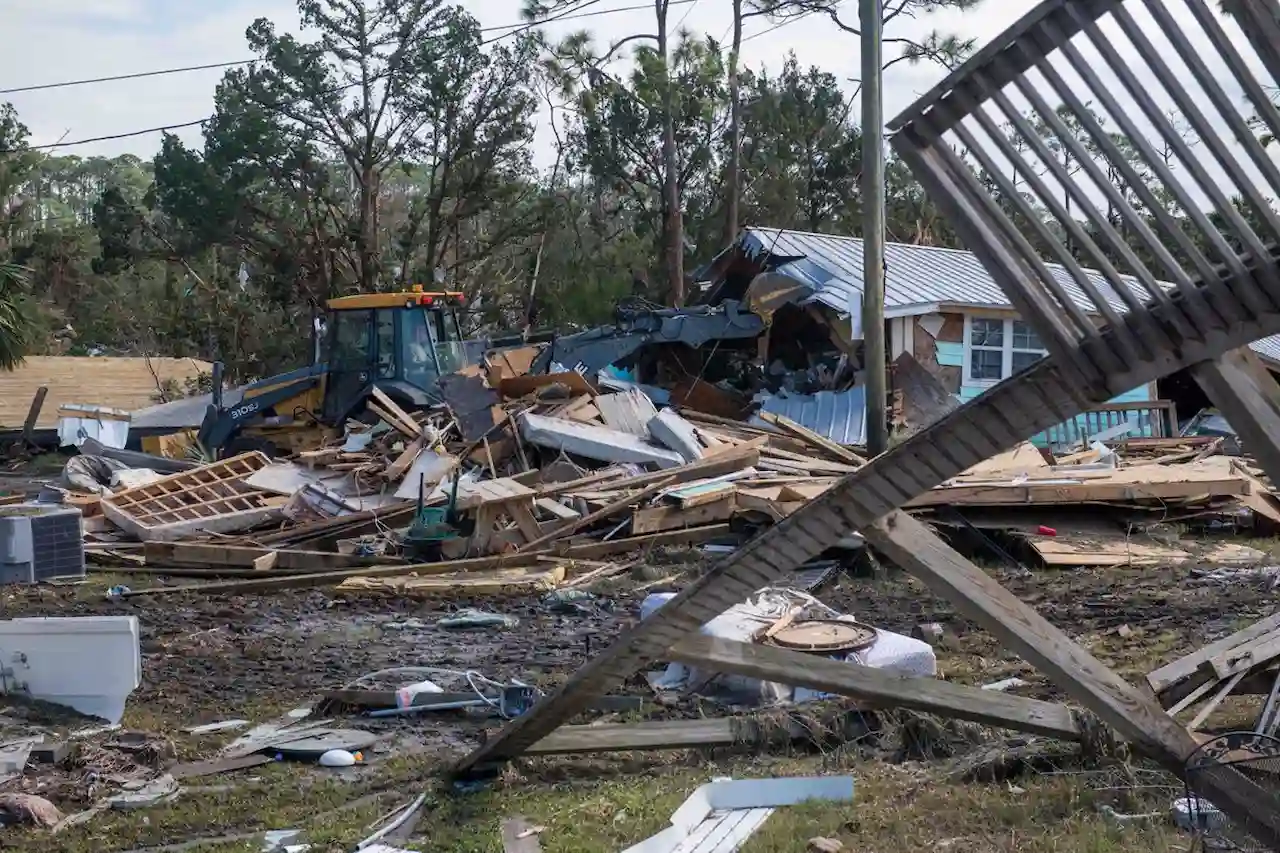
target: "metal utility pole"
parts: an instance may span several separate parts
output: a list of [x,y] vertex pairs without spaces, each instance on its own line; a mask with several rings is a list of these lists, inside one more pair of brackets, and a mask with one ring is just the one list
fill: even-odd
[[868,452],[872,457],[886,451],[888,440],[886,416],[887,377],[884,306],[885,296],[885,171],[883,137],[882,38],[882,0],[859,0],[861,39],[862,155],[861,192],[863,203],[863,312],[862,316],[866,403],[866,432]]

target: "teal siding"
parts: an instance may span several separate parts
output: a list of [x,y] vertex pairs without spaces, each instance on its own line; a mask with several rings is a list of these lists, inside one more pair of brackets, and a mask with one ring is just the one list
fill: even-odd
[[936,354],[936,360],[939,365],[961,367],[964,361],[964,344],[959,342],[940,342],[935,342]]

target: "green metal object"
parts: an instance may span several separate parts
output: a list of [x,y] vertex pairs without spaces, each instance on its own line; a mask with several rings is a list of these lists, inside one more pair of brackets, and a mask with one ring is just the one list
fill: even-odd
[[457,525],[456,506],[459,474],[455,474],[448,504],[442,508],[425,506],[425,477],[420,479],[417,507],[414,519],[401,539],[405,554],[411,559],[426,562],[441,560],[443,543],[460,535]]

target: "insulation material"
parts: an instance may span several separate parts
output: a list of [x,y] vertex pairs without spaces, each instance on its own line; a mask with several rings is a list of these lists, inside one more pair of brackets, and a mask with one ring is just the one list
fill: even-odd
[[670,408],[665,408],[649,420],[647,429],[654,439],[671,449],[681,454],[685,461],[690,462],[703,458],[704,452],[696,434],[694,426]]
[[[761,629],[766,629],[792,610],[802,607],[805,615],[815,618],[831,618],[852,622],[853,618],[833,610],[806,593],[784,588],[763,588],[746,602],[736,605],[701,627],[701,634],[749,643]],[[848,653],[843,660],[908,677],[935,677],[937,670],[936,656],[928,643],[902,635],[877,629],[875,642],[867,648]],[[816,691],[734,675],[724,674],[700,692],[712,691],[715,698],[736,704],[770,705],[778,703],[811,701],[825,695]],[[653,687],[663,690],[679,690],[702,682],[712,675],[672,662],[664,672],[650,679]],[[641,620],[645,619],[673,597],[676,593],[659,593],[646,596],[641,605]]]
[[685,460],[679,453],[650,444],[633,435],[615,430],[556,418],[525,413],[520,420],[522,436],[528,443],[600,461],[626,463],[652,463],[661,468],[670,468],[684,464]]
[[594,401],[606,426],[646,439],[650,436],[648,424],[658,413],[653,401],[642,391],[636,387],[622,392],[600,395]]

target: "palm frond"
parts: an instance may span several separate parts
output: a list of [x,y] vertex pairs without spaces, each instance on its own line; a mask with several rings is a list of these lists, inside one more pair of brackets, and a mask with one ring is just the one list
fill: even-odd
[[39,322],[33,304],[29,301],[27,268],[10,262],[0,262],[0,370],[11,371],[21,364],[26,354],[33,348],[39,329]]

